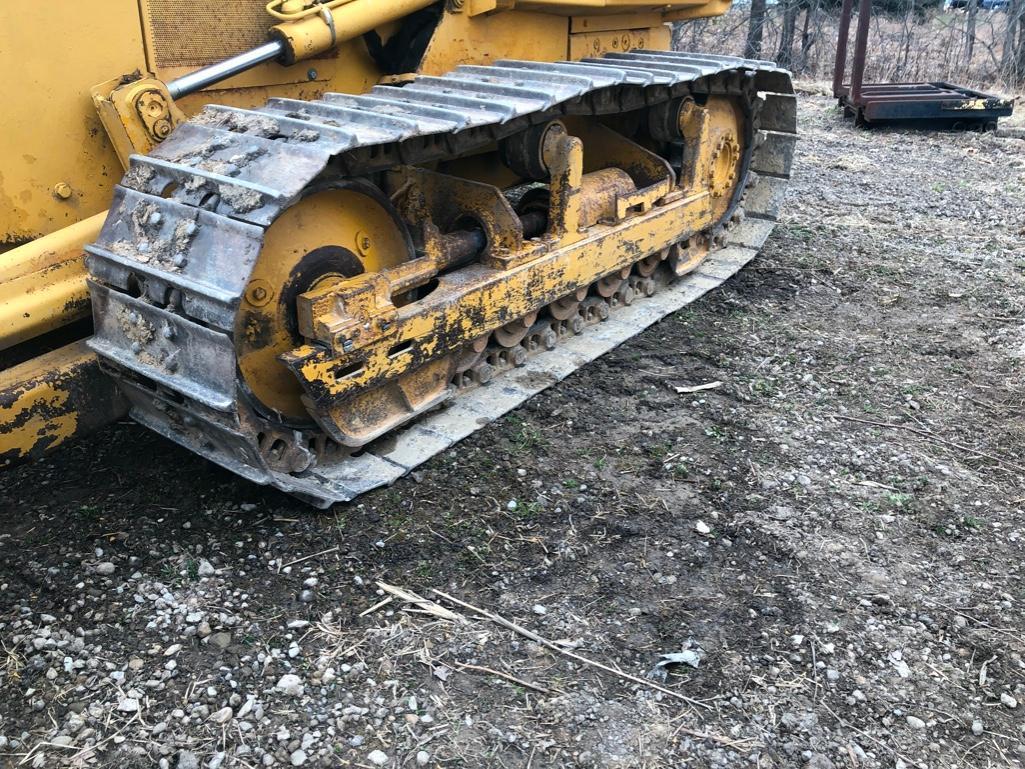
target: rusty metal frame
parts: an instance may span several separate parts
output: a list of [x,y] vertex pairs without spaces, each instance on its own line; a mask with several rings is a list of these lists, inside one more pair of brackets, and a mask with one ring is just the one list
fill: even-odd
[[871,0],[858,0],[858,22],[849,84],[845,84],[851,22],[854,0],[842,0],[832,86],[834,96],[844,108],[847,115],[853,116],[859,125],[887,122],[912,122],[968,128],[972,127],[995,128],[997,119],[1012,115],[1013,101],[941,81],[896,83],[864,83],[864,77],[867,59],[868,36],[872,13]]

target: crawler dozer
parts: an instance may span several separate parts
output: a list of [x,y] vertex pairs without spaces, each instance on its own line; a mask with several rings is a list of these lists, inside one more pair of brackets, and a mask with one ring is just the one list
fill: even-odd
[[730,0],[273,0],[106,0],[99,2],[12,3],[0,10],[0,139],[0,460],[5,465],[39,456],[124,415],[255,483],[270,485],[322,507],[388,483],[729,277],[757,254],[773,226],[789,176],[797,130],[791,76],[770,62],[672,51],[671,24],[723,14]]

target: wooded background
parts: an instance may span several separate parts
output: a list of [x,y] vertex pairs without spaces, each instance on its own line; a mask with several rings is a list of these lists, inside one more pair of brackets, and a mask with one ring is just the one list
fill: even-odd
[[[982,0],[959,0],[966,7],[946,8],[936,0],[875,0],[873,10],[866,71],[866,81],[953,81],[963,84],[1020,90],[1025,84],[1025,0],[996,0],[1007,3],[1006,8],[991,10],[984,7]],[[680,24],[673,30],[677,49],[742,55],[748,58],[772,59],[803,78],[830,79],[832,75],[841,3],[829,0],[739,0],[724,17]],[[856,11],[851,24],[851,56],[857,17]]]

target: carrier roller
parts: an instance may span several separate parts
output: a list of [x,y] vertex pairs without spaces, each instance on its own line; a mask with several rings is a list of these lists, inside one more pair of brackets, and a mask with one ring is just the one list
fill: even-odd
[[394,481],[421,463],[725,280],[756,255],[773,227],[790,172],[796,138],[796,111],[790,75],[768,62],[682,53],[635,51],[578,63],[502,61],[490,66],[461,66],[442,77],[419,77],[404,86],[378,86],[365,95],[329,94],[313,102],[273,99],[257,111],[209,105],[147,156],[133,156],[99,238],[87,251],[96,331],[90,345],[129,399],[134,419],[235,473],[325,507]]

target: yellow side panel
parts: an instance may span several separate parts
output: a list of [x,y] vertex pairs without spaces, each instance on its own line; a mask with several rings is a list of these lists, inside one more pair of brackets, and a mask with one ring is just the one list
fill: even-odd
[[[0,242],[23,241],[45,234],[104,210],[108,206],[113,186],[123,173],[93,107],[88,88],[119,74],[145,69],[137,0],[105,0],[101,3],[53,0],[46,2],[0,2],[0,106]],[[55,186],[63,182],[70,187],[70,196],[63,200],[54,193]]]
[[490,15],[476,16],[446,13],[432,39],[419,71],[427,75],[441,75],[461,64],[487,64],[502,58],[538,61],[553,61],[564,60],[568,54],[569,22],[567,18],[547,14],[513,11]]

